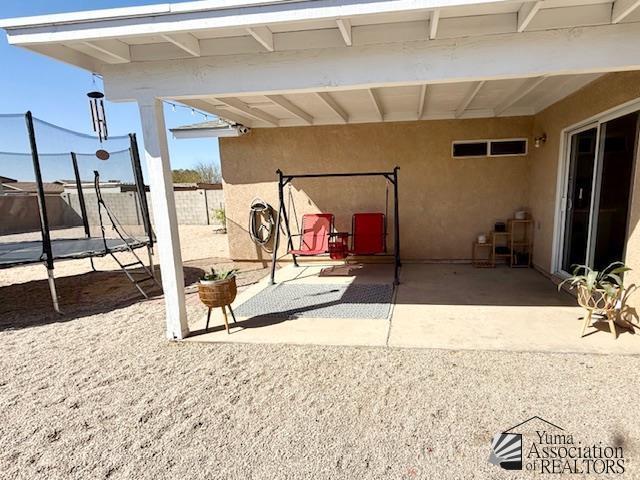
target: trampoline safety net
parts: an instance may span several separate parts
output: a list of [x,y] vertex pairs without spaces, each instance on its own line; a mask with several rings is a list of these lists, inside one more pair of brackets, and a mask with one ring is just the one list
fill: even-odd
[[[82,258],[105,254],[112,250],[152,246],[154,241],[148,206],[148,190],[145,186],[143,168],[140,161],[135,134],[111,137],[101,143],[96,136],[77,132],[37,119],[28,114],[0,114],[0,269],[17,265],[44,262],[50,270],[57,259]],[[98,204],[99,192],[104,203],[102,211]]]

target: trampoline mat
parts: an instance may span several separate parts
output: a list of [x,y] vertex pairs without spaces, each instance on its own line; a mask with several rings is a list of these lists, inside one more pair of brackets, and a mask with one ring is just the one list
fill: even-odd
[[[53,259],[76,259],[107,255],[107,251],[102,238],[82,238],[78,239],[51,239]],[[26,241],[22,242],[0,243],[0,268],[6,268],[14,266],[40,262],[44,259],[42,241]],[[126,242],[119,238],[105,240],[110,251],[124,251],[128,249],[127,244],[132,248],[139,248],[148,244],[147,236],[139,239],[128,238]]]
[[315,318],[385,319],[389,318],[394,289],[393,285],[387,284],[279,284],[267,287],[233,310],[238,317],[258,317],[291,319],[304,317]]

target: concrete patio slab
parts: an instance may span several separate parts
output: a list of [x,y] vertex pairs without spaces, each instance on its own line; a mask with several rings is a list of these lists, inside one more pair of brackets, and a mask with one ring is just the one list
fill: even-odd
[[[559,292],[551,281],[533,269],[512,269],[505,267],[490,269],[476,269],[468,265],[434,264],[404,264],[401,273],[401,285],[397,287],[390,320],[330,318],[303,318],[287,319],[239,318],[228,335],[224,329],[220,308],[213,312],[208,332],[204,332],[207,310],[192,326],[194,330],[188,341],[213,342],[378,346],[444,349],[561,352],[612,354],[640,354],[640,337],[620,328],[616,339],[610,334],[606,323],[597,324],[585,338],[580,338],[583,311],[577,306],[574,297],[564,292]],[[294,284],[320,284],[393,283],[393,265],[375,264],[343,266],[337,263],[319,264],[314,262],[298,267],[289,264],[277,271],[276,282]],[[234,304],[235,308],[268,286],[268,277],[239,294]]]
[[[194,325],[195,329],[186,341],[225,343],[313,344],[319,345],[386,346],[390,323],[389,319],[339,318],[299,318],[293,319],[237,318],[238,322],[234,325],[229,315],[231,329],[229,334],[225,332],[221,309],[215,309],[212,313],[208,331],[204,332],[206,321],[206,311]],[[343,285],[357,283],[362,284],[393,283],[393,272],[388,265],[351,265],[346,267],[340,263],[331,262],[319,264],[315,263],[298,267],[287,265],[276,272],[276,283],[299,284],[334,284]],[[258,283],[239,293],[231,308],[237,307],[268,286],[269,279],[265,278]]]
[[604,323],[587,331],[592,333],[580,338],[583,310],[576,306],[575,299],[567,293],[559,292],[552,282],[534,270],[499,267],[495,269],[475,269],[468,265],[405,265],[402,270],[402,283],[397,293],[388,345],[396,347],[408,347],[483,350],[640,354],[640,337],[620,328],[619,335],[615,340]]

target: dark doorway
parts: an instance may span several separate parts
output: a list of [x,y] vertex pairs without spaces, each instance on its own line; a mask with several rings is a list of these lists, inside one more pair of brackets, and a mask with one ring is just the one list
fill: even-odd
[[593,179],[597,140],[597,127],[571,135],[571,148],[567,190],[567,204],[562,268],[569,273],[572,269],[572,265],[586,264],[591,208]]
[[636,152],[639,112],[635,112],[605,123],[601,127],[601,165],[599,194],[596,200],[596,222],[595,247],[593,259],[593,264],[596,269],[601,269],[615,261],[620,261],[624,259],[628,222],[628,218]]

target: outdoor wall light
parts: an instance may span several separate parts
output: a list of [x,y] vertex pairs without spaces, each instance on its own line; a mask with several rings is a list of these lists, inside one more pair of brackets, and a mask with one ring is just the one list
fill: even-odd
[[546,133],[541,134],[543,135],[534,138],[534,144],[535,148],[540,148],[541,145],[545,144],[547,140],[547,136]]

